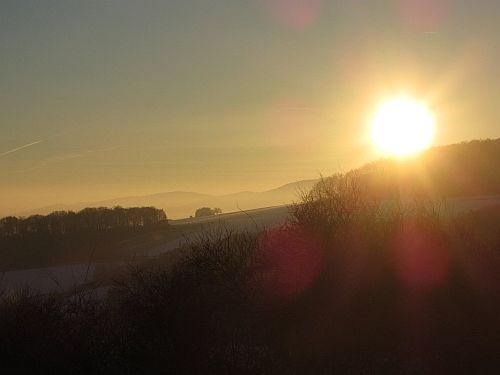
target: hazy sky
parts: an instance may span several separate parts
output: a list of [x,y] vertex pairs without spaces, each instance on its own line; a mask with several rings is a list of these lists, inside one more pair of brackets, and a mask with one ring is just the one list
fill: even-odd
[[45,1],[1,0],[0,13],[0,215],[52,203],[75,202],[175,190],[221,193],[242,190],[261,190],[296,180],[345,170],[377,157],[368,139],[367,123],[374,108],[383,98],[403,92],[428,100],[438,119],[437,144],[500,136],[499,120],[500,2],[496,0],[371,0],[171,0],[159,1],[115,0]]

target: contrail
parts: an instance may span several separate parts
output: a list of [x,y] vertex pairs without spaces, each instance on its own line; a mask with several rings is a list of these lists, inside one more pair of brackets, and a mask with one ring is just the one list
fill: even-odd
[[0,154],[0,157],[6,156],[7,155],[18,151],[32,146],[43,142],[46,140],[39,140],[34,142],[15,148]]

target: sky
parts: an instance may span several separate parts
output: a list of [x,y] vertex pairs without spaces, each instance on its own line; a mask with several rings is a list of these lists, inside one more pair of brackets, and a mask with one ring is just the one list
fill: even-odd
[[427,102],[437,118],[436,145],[474,139],[499,137],[500,35],[500,3],[496,0],[351,0],[345,1],[299,0],[176,0],[160,1],[106,0],[55,1],[1,0],[0,9],[0,216],[55,203],[69,203],[179,190],[218,194],[246,190],[265,190],[293,181],[344,171],[380,157],[369,141],[369,121],[378,103],[385,98],[404,93]]

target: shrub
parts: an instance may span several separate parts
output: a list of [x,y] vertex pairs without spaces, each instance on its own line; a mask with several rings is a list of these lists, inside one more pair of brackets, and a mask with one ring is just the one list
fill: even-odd
[[115,282],[106,298],[97,299],[85,289],[66,295],[41,296],[26,292],[4,297],[0,305],[0,355],[4,366],[23,372],[54,372],[71,370],[78,373],[336,373],[489,373],[500,366],[497,347],[500,334],[500,266],[495,235],[500,212],[492,209],[455,218],[424,197],[395,196],[381,201],[371,194],[361,174],[350,173],[324,179],[293,208],[293,216],[289,223],[257,234],[234,232],[221,228],[196,240],[167,268],[156,265],[135,267]]

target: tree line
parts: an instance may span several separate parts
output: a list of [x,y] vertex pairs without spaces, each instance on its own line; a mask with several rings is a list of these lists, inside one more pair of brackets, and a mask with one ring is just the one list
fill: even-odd
[[22,236],[33,233],[59,235],[89,231],[102,231],[117,228],[124,228],[147,227],[167,220],[164,210],[151,207],[141,207],[125,208],[117,206],[113,208],[107,208],[103,207],[95,208],[86,208],[78,212],[68,211],[55,211],[48,215],[33,215],[26,218],[10,216],[0,219],[0,236],[4,237],[11,236]]

